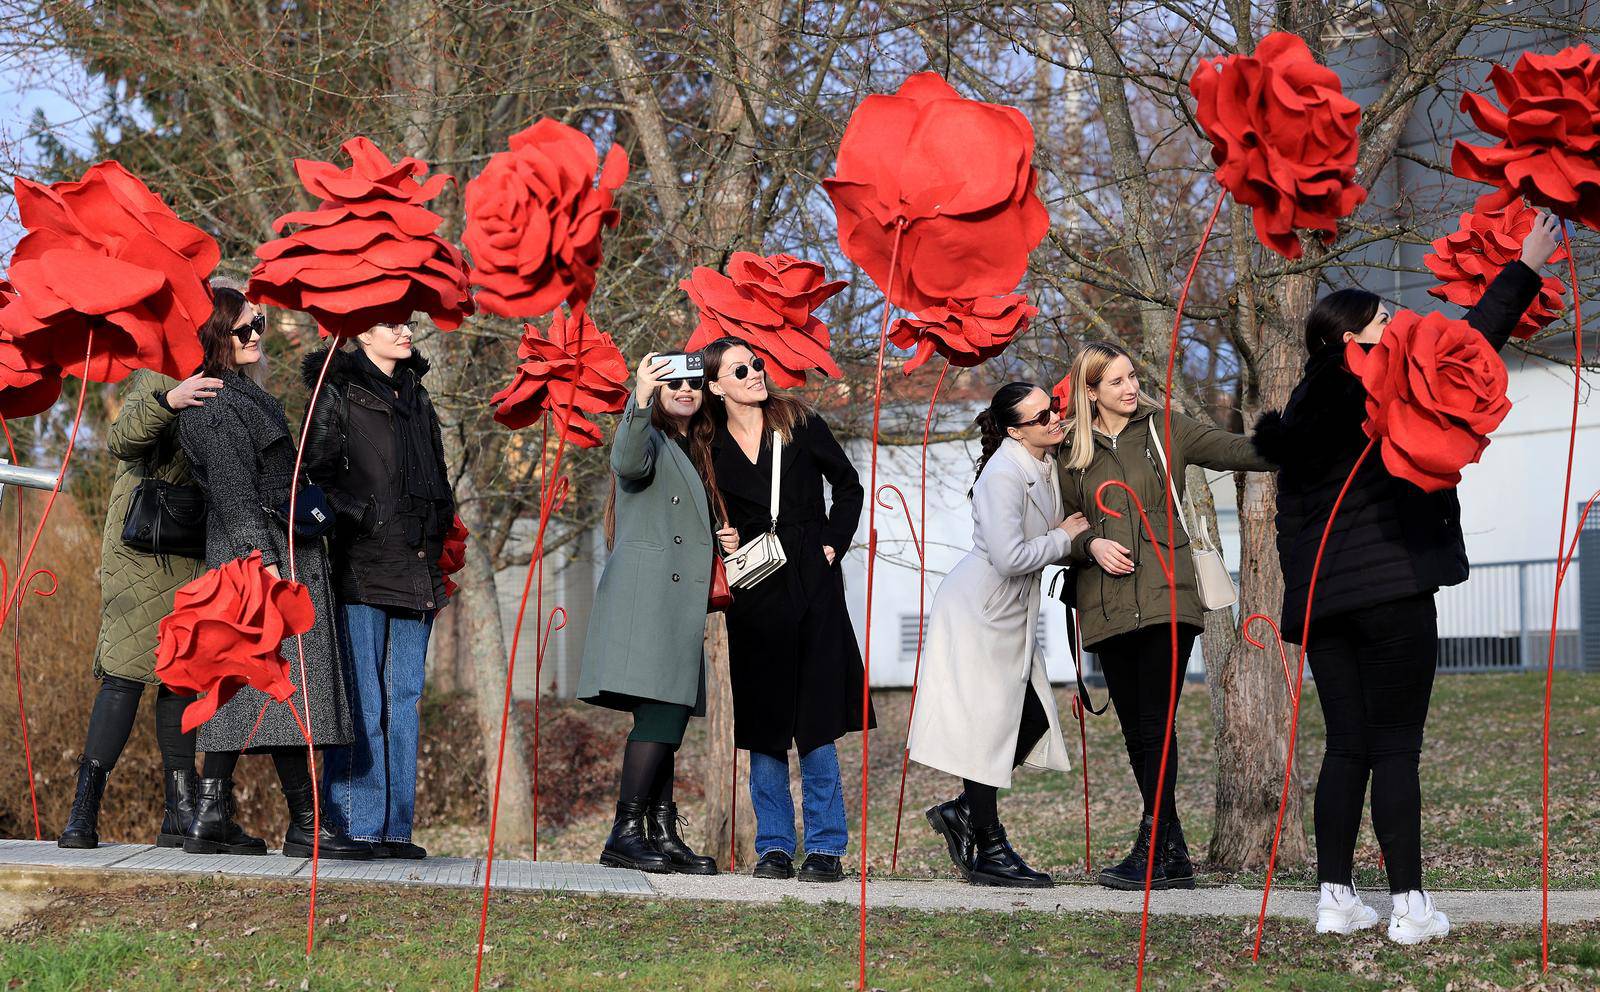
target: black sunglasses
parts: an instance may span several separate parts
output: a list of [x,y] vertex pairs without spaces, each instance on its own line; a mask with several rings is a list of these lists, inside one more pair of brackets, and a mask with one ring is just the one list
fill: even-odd
[[1019,428],[1030,426],[1044,427],[1048,425],[1054,412],[1050,407],[1046,407],[1033,417],[1025,420],[1020,421],[1012,426]]
[[264,314],[259,313],[247,324],[232,328],[231,333],[243,345],[247,345],[253,337],[258,337],[263,335],[266,328],[266,319]]
[[744,380],[751,371],[762,372],[765,367],[765,360],[759,356],[752,359],[749,363],[736,366],[729,372],[718,378],[725,378],[728,374],[739,380]]
[[662,384],[669,390],[676,391],[681,387],[685,387],[690,390],[697,391],[703,389],[704,383],[704,376],[693,377],[667,380]]

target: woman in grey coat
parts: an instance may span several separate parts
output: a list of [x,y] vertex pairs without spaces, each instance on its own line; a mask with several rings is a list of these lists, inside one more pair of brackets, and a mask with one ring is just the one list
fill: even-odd
[[[247,373],[259,368],[265,317],[237,291],[221,287],[214,292],[217,315],[202,328],[206,372],[226,383],[223,389],[203,406],[185,409],[179,416],[179,439],[208,500],[207,567],[215,568],[259,549],[270,573],[289,573],[286,528],[270,511],[288,502],[297,450],[281,404]],[[282,853],[292,857],[310,856],[313,837],[313,787],[304,740],[289,706],[246,686],[199,728],[197,744],[205,753],[194,817],[183,846],[189,853],[263,853],[265,847],[241,844],[242,833],[233,821],[232,776],[241,752],[267,752],[273,757],[291,818]],[[296,541],[295,577],[310,590],[316,620],[302,637],[305,677],[302,683],[299,649],[293,636],[281,644],[296,689],[295,704],[308,720],[315,747],[349,745],[354,734],[336,633],[327,558],[321,541]],[[323,858],[371,859],[372,845],[335,836],[325,822],[319,845]]]
[[704,629],[713,556],[713,505],[706,494],[717,492],[711,466],[712,425],[702,411],[704,376],[666,378],[671,364],[665,356],[647,354],[637,368],[634,398],[625,409],[610,452],[614,486],[606,511],[606,535],[612,553],[602,574],[583,657],[577,696],[589,703],[633,712],[635,722],[624,752],[616,819],[600,858],[600,864],[659,873],[717,874],[715,859],[695,854],[678,835],[678,813],[672,798],[675,758],[691,715],[704,715]]

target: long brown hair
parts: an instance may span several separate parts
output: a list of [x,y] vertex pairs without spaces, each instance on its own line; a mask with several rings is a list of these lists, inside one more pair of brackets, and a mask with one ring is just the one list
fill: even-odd
[[210,316],[199,328],[198,335],[203,351],[202,371],[210,377],[238,369],[234,359],[233,328],[244,309],[247,300],[241,292],[231,287],[212,284],[213,311]]
[[[727,511],[716,482],[712,445],[717,429],[707,411],[707,402],[703,399],[701,407],[690,418],[688,424],[689,456],[706,490],[709,506],[715,521],[727,522]],[[603,518],[604,532],[607,550],[613,548],[615,543],[617,478],[615,472],[609,473],[610,485]],[[651,406],[650,424],[670,439],[677,433],[679,426],[657,401]],[[627,402],[636,402],[631,395]]]
[[[765,429],[778,431],[786,444],[792,442],[795,429],[808,421],[813,411],[808,404],[773,387],[769,376],[768,381],[768,398],[762,405]],[[749,343],[734,337],[723,337],[709,343],[701,351],[707,386],[703,410],[708,410],[716,428],[726,427],[728,418],[725,401],[710,390],[709,384],[720,377],[725,352],[735,347],[750,349]]]

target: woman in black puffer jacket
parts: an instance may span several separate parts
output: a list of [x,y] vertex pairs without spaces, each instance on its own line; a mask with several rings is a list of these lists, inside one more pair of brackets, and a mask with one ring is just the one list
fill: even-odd
[[[323,489],[337,517],[334,545],[334,571],[339,605],[341,645],[350,673],[355,739],[350,747],[329,753],[326,782],[334,819],[353,838],[372,843],[375,857],[423,858],[427,852],[412,843],[420,703],[425,677],[424,662],[433,619],[447,599],[439,562],[454,510],[437,415],[422,381],[430,365],[413,347],[410,325],[379,325],[353,339],[355,348],[334,351],[312,418],[305,454],[306,476]],[[313,388],[329,354],[318,350],[304,357],[301,371],[308,388]]]
[[[1308,655],[1329,735],[1314,804],[1319,880],[1318,932],[1348,933],[1376,925],[1379,916],[1354,894],[1351,863],[1370,775],[1374,828],[1384,855],[1394,904],[1388,935],[1399,943],[1417,943],[1448,933],[1448,921],[1422,890],[1419,760],[1438,648],[1434,593],[1467,579],[1468,565],[1455,490],[1429,493],[1388,473],[1381,458],[1369,455],[1354,478],[1331,530],[1317,579]],[[1270,413],[1259,423],[1256,441],[1265,456],[1279,463],[1277,541],[1285,588],[1280,624],[1285,641],[1306,643],[1306,599],[1316,556],[1334,502],[1369,439],[1364,431],[1366,391],[1344,362],[1345,343],[1376,344],[1390,315],[1377,295],[1348,288],[1321,299],[1307,317],[1307,368],[1281,417]],[[1501,350],[1541,286],[1537,271],[1555,250],[1555,225],[1543,217],[1524,242],[1522,258],[1507,265],[1464,319]]]

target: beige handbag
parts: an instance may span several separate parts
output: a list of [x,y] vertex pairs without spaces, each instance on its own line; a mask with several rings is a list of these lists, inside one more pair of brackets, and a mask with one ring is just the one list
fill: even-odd
[[774,430],[772,440],[772,459],[770,513],[771,523],[768,530],[725,557],[724,563],[729,583],[734,589],[751,588],[787,564],[787,556],[776,533],[778,518],[781,469],[782,435]]
[[1156,430],[1155,424],[1151,422],[1150,429],[1152,442],[1166,474],[1174,503],[1180,518],[1184,518],[1191,537],[1190,547],[1193,558],[1199,598],[1205,611],[1219,610],[1233,606],[1238,600],[1238,593],[1219,549],[1207,546],[1202,535],[1203,527],[1189,528],[1183,514],[1183,505],[1178,496],[1170,465]]

